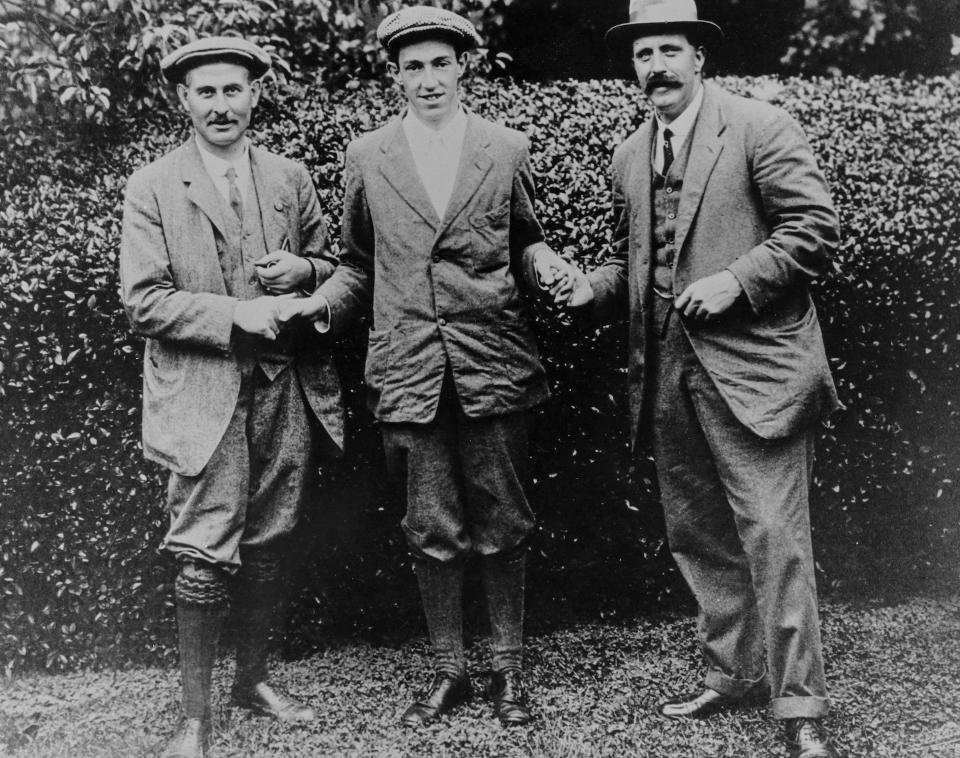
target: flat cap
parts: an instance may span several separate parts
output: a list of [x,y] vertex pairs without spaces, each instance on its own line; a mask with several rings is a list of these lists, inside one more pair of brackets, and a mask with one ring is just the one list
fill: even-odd
[[426,35],[436,33],[442,36],[452,37],[460,41],[467,50],[483,45],[483,41],[471,22],[458,14],[437,7],[419,5],[404,8],[388,16],[382,21],[377,30],[377,38],[384,47],[392,51],[398,43],[409,37]]
[[218,36],[199,39],[186,44],[166,55],[160,62],[161,72],[169,82],[180,82],[188,71],[198,66],[215,62],[233,62],[247,67],[252,77],[257,78],[262,76],[270,69],[271,61],[269,54],[259,46],[241,38]]

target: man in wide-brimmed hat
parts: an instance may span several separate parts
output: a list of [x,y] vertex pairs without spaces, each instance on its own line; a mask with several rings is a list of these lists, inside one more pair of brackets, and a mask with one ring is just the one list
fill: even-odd
[[408,102],[405,114],[347,146],[342,261],[333,276],[289,314],[317,319],[318,327],[338,333],[351,327],[362,313],[373,310],[365,374],[371,408],[381,425],[388,468],[402,482],[407,508],[402,524],[412,554],[436,664],[431,684],[402,715],[403,724],[425,725],[470,698],[471,685],[465,662],[462,623],[463,562],[474,555],[479,565],[490,622],[493,671],[490,693],[495,714],[504,725],[524,724],[531,719],[521,671],[526,539],[535,522],[523,488],[527,454],[526,411],[548,398],[548,390],[524,294],[545,287],[558,292],[555,272],[566,266],[548,247],[534,211],[534,184],[525,135],[480,118],[462,107],[458,91],[468,51],[482,43],[471,22],[456,14],[431,6],[411,6],[385,18],[377,33],[389,55],[390,67]]
[[145,338],[142,436],[145,456],[170,470],[167,497],[171,523],[160,547],[180,564],[175,586],[182,681],[182,722],[162,754],[168,758],[203,758],[211,721],[211,674],[223,621],[232,603],[237,621],[236,673],[231,695],[235,704],[290,723],[313,720],[313,711],[267,683],[268,638],[282,598],[281,555],[306,499],[312,494],[321,449],[332,453],[342,444],[343,424],[339,385],[330,352],[312,329],[283,328],[278,319],[279,294],[313,288],[333,271],[337,260],[327,256],[327,233],[312,180],[303,166],[251,145],[246,135],[271,58],[261,47],[235,37],[211,37],[188,43],[166,56],[160,66],[192,121],[195,132],[185,144],[135,173],[127,184],[119,264],[123,303],[134,331]]
[[815,425],[839,406],[808,285],[830,271],[829,257],[838,244],[838,222],[826,184],[800,126],[787,113],[766,103],[737,97],[702,79],[706,54],[723,39],[719,26],[699,19],[693,0],[631,0],[629,22],[610,29],[606,38],[615,56],[629,57],[654,116],[616,150],[613,162],[614,236],[611,260],[585,277],[579,273],[570,304],[590,307],[601,321],[629,313],[631,335],[629,364],[632,440],[652,443],[671,551],[699,603],[699,635],[708,668],[703,692],[662,704],[659,712],[670,718],[697,718],[771,699],[774,718],[783,719],[793,755],[811,758],[836,755],[820,723],[827,710],[808,506]]

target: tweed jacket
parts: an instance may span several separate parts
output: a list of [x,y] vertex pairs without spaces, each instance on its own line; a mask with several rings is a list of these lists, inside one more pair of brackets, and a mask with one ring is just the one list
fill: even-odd
[[545,238],[534,213],[534,187],[526,139],[522,134],[469,114],[455,187],[443,219],[439,218],[418,175],[400,118],[352,142],[347,149],[341,261],[335,273],[318,289],[329,301],[331,331],[342,332],[360,315],[373,309],[365,372],[370,409],[380,421],[426,423],[434,418],[446,366],[450,367],[460,403],[467,417],[483,417],[527,409],[548,397],[548,390],[522,290],[536,288],[533,257]]
[[[238,400],[241,377],[240,362],[233,348],[233,312],[237,299],[228,295],[218,257],[216,238],[224,236],[221,199],[204,166],[194,139],[132,175],[126,189],[119,265],[122,301],[134,332],[146,337],[143,371],[143,449],[146,457],[188,477],[200,473],[224,434]],[[280,250],[285,238],[293,254],[311,256],[319,280],[331,274],[336,260],[324,257],[328,234],[308,172],[297,163],[252,146],[249,158],[268,250]],[[343,444],[343,413],[339,382],[329,351],[322,346],[322,338],[304,329],[293,365],[309,404],[337,447]]]
[[[787,437],[839,406],[808,284],[828,273],[839,236],[838,220],[826,184],[800,126],[785,111],[766,103],[735,96],[707,81],[703,101],[692,135],[691,150],[682,186],[676,222],[676,254],[672,275],[674,295],[679,295],[690,283],[728,268],[738,279],[745,293],[745,303],[736,305],[711,324],[679,318],[696,354],[736,418],[759,436],[770,439]],[[652,180],[651,153],[654,129],[652,118],[617,149],[613,159],[614,234],[611,259],[589,275],[595,295],[594,314],[602,321],[629,316],[629,371],[632,439],[636,441],[644,396],[646,323],[651,317],[650,269],[652,254]]]

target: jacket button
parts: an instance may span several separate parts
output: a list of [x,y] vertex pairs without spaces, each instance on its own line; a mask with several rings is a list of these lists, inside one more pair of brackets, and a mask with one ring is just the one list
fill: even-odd
[[440,326],[446,326],[447,323],[446,319],[442,318],[440,318],[438,322]]
[[284,204],[282,200],[278,200],[274,202],[274,207],[276,211],[281,212],[284,210]]
[[667,187],[666,189],[666,193],[668,194],[672,194],[673,190],[673,188],[671,187]]
[[440,256],[436,254],[432,256],[432,261],[435,263],[439,263],[441,259],[441,257]]
[[671,220],[676,218],[676,214],[671,212],[671,213],[668,214],[668,218],[671,219]]

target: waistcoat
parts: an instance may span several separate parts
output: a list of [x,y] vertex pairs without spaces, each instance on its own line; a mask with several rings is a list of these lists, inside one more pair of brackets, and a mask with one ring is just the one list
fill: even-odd
[[[675,243],[676,221],[684,175],[691,149],[693,130],[691,130],[665,176],[653,169],[653,161],[651,155],[652,189],[652,239],[653,265],[651,271],[654,287],[662,293],[673,295],[672,278],[677,256]],[[657,143],[653,139],[654,148]]]

